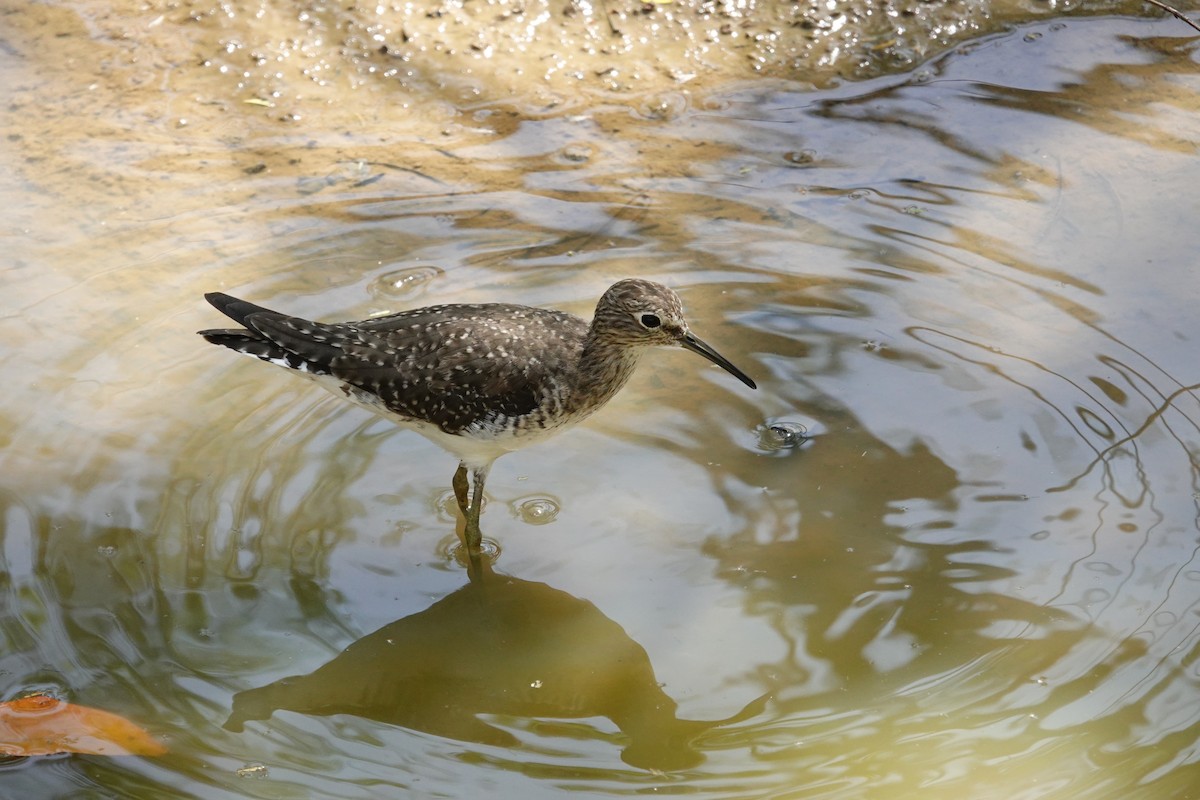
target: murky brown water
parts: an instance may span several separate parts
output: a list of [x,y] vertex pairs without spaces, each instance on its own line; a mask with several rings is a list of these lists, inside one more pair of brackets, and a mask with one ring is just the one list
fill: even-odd
[[[1196,338],[1200,93],[1196,40],[1177,20],[1054,19],[973,41],[908,73],[838,84],[845,61],[799,84],[776,77],[721,84],[716,67],[691,81],[652,66],[645,86],[610,86],[611,72],[578,95],[546,73],[536,89],[503,72],[504,86],[435,80],[427,62],[409,82],[372,81],[370,25],[334,12],[182,6],[132,13],[86,4],[7,9],[0,72],[7,98],[0,134],[5,241],[0,410],[0,700],[39,688],[140,721],[172,747],[160,759],[61,757],[13,762],[0,769],[0,797],[541,797],[652,792],[740,798],[1176,798],[1200,796],[1200,416]],[[222,322],[200,297],[217,288],[305,316],[337,319],[430,302],[506,300],[587,312],[609,282],[636,274],[679,288],[698,332],[760,381],[757,393],[683,352],[658,352],[622,396],[582,429],[497,462],[483,531],[502,548],[494,572],[472,584],[456,559],[450,455],[291,376],[206,345],[193,332]],[[344,61],[309,38],[322,30],[365,37]],[[875,45],[885,63],[962,31]],[[783,446],[769,425],[804,425],[813,436],[800,447]],[[278,30],[269,53],[232,69],[265,30]]]

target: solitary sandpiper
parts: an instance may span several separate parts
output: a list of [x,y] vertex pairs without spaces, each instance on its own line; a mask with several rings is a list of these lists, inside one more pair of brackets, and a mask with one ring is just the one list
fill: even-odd
[[[599,300],[592,323],[559,311],[502,303],[438,305],[358,321],[322,323],[285,315],[218,292],[204,295],[213,306],[245,328],[199,331],[209,341],[304,374],[329,390],[420,433],[461,460],[451,484],[466,522],[465,534],[469,552],[478,552],[482,539],[479,522],[485,479],[495,458],[544,439],[578,423],[607,403],[629,379],[647,346],[679,346],[703,356],[755,389],[753,380],[689,331],[680,299],[670,288],[648,280],[626,279],[613,284]],[[469,503],[467,470],[472,472],[474,484]]]

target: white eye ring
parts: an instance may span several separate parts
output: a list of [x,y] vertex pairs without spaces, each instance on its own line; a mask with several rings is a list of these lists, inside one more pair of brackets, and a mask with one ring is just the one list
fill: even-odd
[[647,312],[645,313],[635,314],[635,318],[644,328],[651,329],[659,328],[662,324],[661,318],[657,315],[652,313]]

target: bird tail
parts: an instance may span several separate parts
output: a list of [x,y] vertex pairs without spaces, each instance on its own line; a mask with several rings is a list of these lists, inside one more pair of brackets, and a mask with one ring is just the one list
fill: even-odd
[[289,342],[281,342],[269,334],[281,323],[292,319],[283,314],[222,293],[208,293],[204,297],[210,304],[230,318],[247,327],[240,329],[210,329],[197,332],[209,342],[290,369],[312,374],[329,374],[328,368],[320,365],[329,359],[311,358],[289,346]]
[[[246,319],[253,314],[283,315],[261,306],[219,292],[205,293],[205,299],[215,308],[238,323],[249,328]],[[199,332],[203,335],[208,332]]]

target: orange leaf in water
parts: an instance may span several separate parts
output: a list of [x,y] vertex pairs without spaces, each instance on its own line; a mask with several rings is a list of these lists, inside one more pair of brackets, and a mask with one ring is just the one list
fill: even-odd
[[33,695],[0,704],[0,754],[15,756],[49,755],[60,753],[79,753],[103,755],[160,755],[168,751],[164,745],[137,725],[115,714],[97,709],[67,703],[46,695]]

